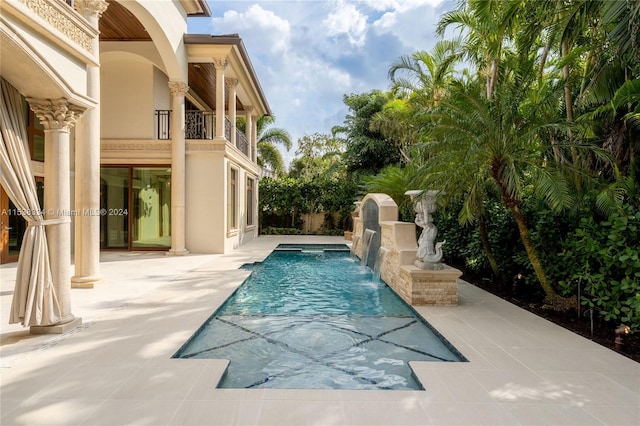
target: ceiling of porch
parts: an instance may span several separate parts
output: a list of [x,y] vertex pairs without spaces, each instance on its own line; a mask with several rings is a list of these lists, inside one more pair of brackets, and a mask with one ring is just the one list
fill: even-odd
[[[153,41],[140,21],[126,8],[119,3],[114,1],[108,1],[109,6],[99,21],[100,37],[100,41]],[[188,84],[190,88],[190,93],[194,95],[198,104],[202,104],[206,108],[214,110],[216,103],[216,73],[215,68],[212,63],[188,63]],[[244,107],[241,102],[236,96],[236,109],[242,111]],[[228,105],[228,92],[225,102],[225,110]]]

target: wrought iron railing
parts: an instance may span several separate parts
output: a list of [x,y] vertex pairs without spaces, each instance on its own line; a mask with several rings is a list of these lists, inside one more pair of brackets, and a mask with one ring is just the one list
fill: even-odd
[[249,143],[244,133],[242,132],[237,128],[235,128],[236,134],[236,147],[248,157],[250,157],[249,150]]
[[[185,112],[185,139],[191,139],[210,140],[215,137],[215,114],[211,111],[190,110]],[[248,157],[255,160],[255,150],[251,152],[249,143],[244,133],[231,124],[231,122],[225,115],[225,137],[227,141],[231,141],[231,137],[232,131],[235,132],[235,146]],[[155,123],[156,139],[167,140],[171,139],[171,110],[155,110]]]
[[249,144],[247,140],[245,135],[241,132],[234,126],[232,126],[231,121],[225,115],[225,136],[228,141],[231,141],[231,132],[234,131],[236,136],[235,141],[235,146],[249,158]]
[[209,111],[190,110],[185,112],[185,139],[213,139],[215,135],[215,116],[213,112]]
[[171,139],[171,130],[170,126],[171,118],[171,110],[155,110],[155,119],[156,139],[162,140],[166,140]]

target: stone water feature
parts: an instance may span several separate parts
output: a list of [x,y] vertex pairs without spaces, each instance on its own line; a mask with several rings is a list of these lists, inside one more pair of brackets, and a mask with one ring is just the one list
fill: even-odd
[[[440,262],[442,258],[441,252],[442,244],[435,242],[437,231],[433,233],[433,221],[428,222],[423,210],[421,218],[415,220],[428,228],[424,238],[422,238],[424,256],[418,260],[419,246],[416,237],[416,223],[398,222],[398,209],[396,203],[386,194],[372,193],[363,198],[358,215],[353,215],[354,223],[352,253],[362,260],[366,258],[366,265],[380,273],[380,277],[401,297],[410,305],[441,305],[446,306],[457,305],[458,297],[457,287],[459,278],[463,273]],[[365,232],[370,240],[366,247],[364,243]],[[425,260],[437,265],[424,266]]]

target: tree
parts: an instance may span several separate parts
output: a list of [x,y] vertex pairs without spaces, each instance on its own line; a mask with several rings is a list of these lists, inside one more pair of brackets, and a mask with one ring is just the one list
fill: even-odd
[[342,126],[336,126],[332,129],[332,133],[341,138],[345,148],[343,159],[349,173],[374,174],[389,164],[397,163],[401,158],[398,149],[379,132],[371,129],[371,121],[373,116],[382,109],[387,101],[386,95],[382,91],[374,90],[367,93],[346,95],[342,98],[350,110]]
[[[271,169],[279,176],[284,175],[285,167],[282,156],[277,147],[279,144],[289,150],[292,144],[290,134],[285,130],[280,128],[268,127],[275,122],[275,116],[262,116],[257,119],[257,163],[262,167],[267,167]],[[246,121],[244,117],[237,117],[237,128],[244,132],[246,128]]]
[[[548,279],[536,248],[532,241],[527,221],[521,210],[524,195],[532,188],[532,193],[547,203],[552,209],[561,210],[572,205],[574,201],[568,184],[558,164],[545,162],[544,154],[546,147],[541,136],[549,126],[561,127],[559,123],[539,122],[538,117],[527,104],[535,87],[535,73],[533,61],[518,63],[514,57],[503,59],[504,69],[501,81],[496,84],[490,100],[482,92],[479,80],[469,83],[457,82],[451,86],[449,95],[428,117],[435,125],[430,129],[432,157],[421,167],[418,173],[426,187],[438,187],[451,194],[460,194],[468,199],[485,191],[477,192],[477,188],[484,188],[489,182],[500,198],[503,205],[514,217],[527,255],[550,306],[565,307],[566,303],[556,292]],[[506,62],[512,67],[509,71]]]
[[495,90],[498,80],[505,41],[509,39],[513,24],[518,18],[522,2],[518,0],[469,0],[456,9],[446,13],[441,18],[437,27],[437,33],[442,37],[449,26],[456,26],[460,31],[462,38],[458,39],[462,56],[473,64],[484,79],[486,98],[491,99]]
[[298,141],[298,148],[296,152],[296,157],[291,164],[289,172],[289,177],[299,177],[307,179],[323,178],[327,179],[339,173],[343,170],[341,159],[342,151],[341,141],[333,136],[327,134],[313,133],[315,134],[302,136]]
[[454,74],[454,67],[461,57],[457,42],[446,40],[441,40],[436,44],[431,53],[424,51],[418,51],[410,55],[406,55],[401,57],[391,65],[388,74],[392,87],[391,92],[405,96],[405,98],[411,98],[411,102],[419,104],[423,107],[432,107],[442,98],[446,95],[446,89]]

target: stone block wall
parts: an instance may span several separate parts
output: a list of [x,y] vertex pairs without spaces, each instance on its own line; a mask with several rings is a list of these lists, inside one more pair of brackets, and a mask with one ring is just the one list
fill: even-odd
[[381,278],[404,300],[411,305],[426,305],[449,306],[458,305],[458,278],[463,274],[458,270],[445,265],[442,270],[426,270],[416,267],[413,263],[416,259],[417,245],[415,233],[415,225],[402,222],[381,222],[382,238],[382,247],[389,250],[385,256],[381,268]]

